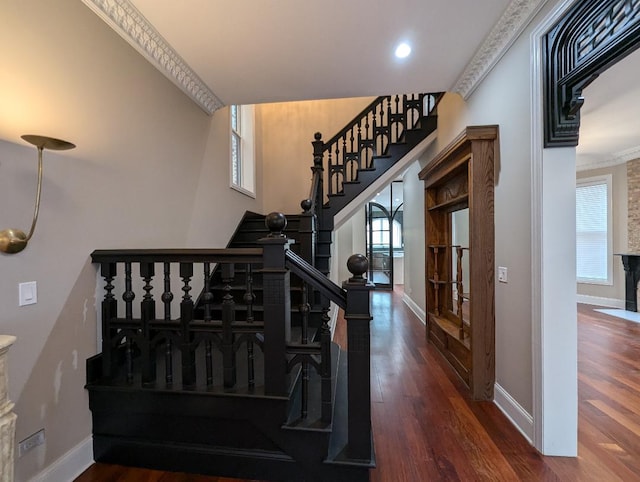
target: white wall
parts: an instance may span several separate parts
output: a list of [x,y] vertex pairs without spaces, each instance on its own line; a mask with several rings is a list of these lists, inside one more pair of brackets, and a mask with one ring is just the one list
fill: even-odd
[[346,266],[348,258],[353,254],[362,254],[366,256],[365,208],[361,207],[355,211],[353,215],[338,228],[334,232],[334,242],[332,246],[332,253],[330,278],[337,284],[341,286],[351,275]]
[[[3,3],[0,26],[3,65],[0,80],[0,174],[0,229],[12,227],[28,230],[32,216],[36,181],[36,149],[19,140],[20,133],[53,135],[77,143],[77,149],[61,153],[45,151],[41,213],[34,236],[23,253],[0,256],[0,332],[18,336],[9,356],[10,398],[16,402],[17,441],[44,427],[48,442],[17,460],[16,481],[27,481],[87,438],[92,430],[85,384],[85,359],[96,353],[96,267],[90,263],[89,253],[98,248],[224,246],[242,212],[247,208],[259,209],[261,200],[253,201],[228,188],[228,147],[221,140],[226,134],[226,115],[223,110],[210,118],[78,0],[51,1],[23,0]],[[18,283],[33,280],[38,282],[38,304],[18,308]]]
[[[520,417],[520,428],[528,437],[533,438],[534,392],[534,369],[532,359],[534,352],[534,321],[532,300],[533,286],[532,245],[534,218],[532,214],[532,193],[537,187],[532,184],[533,165],[531,136],[533,111],[531,101],[532,59],[530,53],[530,33],[552,8],[552,2],[545,7],[532,24],[514,44],[465,103],[458,95],[447,94],[439,106],[438,141],[422,158],[423,166],[468,125],[498,124],[500,128],[500,158],[496,160],[495,210],[495,265],[508,267],[509,283],[496,283],[496,380],[501,394],[506,394],[514,417]],[[574,190],[574,181],[566,183],[564,165],[575,165],[575,149],[566,149],[554,155],[549,154],[544,164],[545,176],[542,182],[557,175],[557,184],[548,186],[542,197],[549,203],[543,210],[565,220],[561,225],[545,221],[545,243],[554,241],[555,255],[547,248],[544,267],[546,284],[542,299],[556,298],[558,303],[548,303],[543,310],[549,323],[554,322],[565,352],[556,354],[554,359],[568,365],[545,368],[562,373],[567,381],[564,391],[568,425],[555,425],[567,428],[566,435],[549,453],[563,444],[575,447],[576,434],[570,420],[576,411],[575,400],[575,303],[575,281],[570,283],[567,273],[574,277],[575,235],[567,231],[575,214],[575,206],[566,201]],[[412,302],[424,309],[424,279],[406,271],[406,291]],[[418,241],[405,249],[408,257],[424,256],[424,247]],[[410,222],[419,218],[418,198],[414,210],[406,199],[405,216]],[[559,395],[558,387],[546,385],[547,394]],[[412,196],[410,183],[405,183],[406,195]],[[555,272],[552,268],[559,270],[554,284],[549,276]],[[552,430],[550,423],[548,435],[558,435],[559,429]],[[555,312],[550,312],[551,305],[557,308]]]
[[423,182],[418,179],[418,175],[424,165],[416,161],[405,172],[403,178],[403,197],[404,203],[403,208],[404,262],[404,294],[406,298],[410,299],[417,308],[418,313],[423,319],[426,312],[425,291],[425,268],[424,191]]

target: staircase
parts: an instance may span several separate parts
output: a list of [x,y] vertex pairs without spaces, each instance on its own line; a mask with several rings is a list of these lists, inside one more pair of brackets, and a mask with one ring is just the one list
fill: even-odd
[[[87,361],[87,387],[93,420],[94,456],[96,461],[168,470],[252,479],[298,481],[368,481],[370,468],[375,466],[371,427],[369,337],[369,292],[373,287],[362,275],[368,271],[366,258],[354,254],[347,263],[352,276],[341,288],[327,279],[334,216],[435,130],[435,111],[441,94],[421,94],[413,96],[380,97],[326,144],[316,133],[311,193],[301,204],[303,213],[295,215],[245,213],[226,249],[192,250],[98,250],[91,254],[105,281],[102,305],[102,352]],[[347,352],[331,342],[328,313],[331,302],[344,310],[350,348]],[[190,292],[200,293],[195,301]]]
[[335,216],[407,155],[437,129],[437,107],[444,93],[379,96],[339,132],[325,143],[320,133],[316,133],[313,143],[314,158],[312,187],[308,198],[301,203],[305,215],[313,215],[317,220],[317,230],[315,252],[315,267],[328,274],[330,264],[331,240]]

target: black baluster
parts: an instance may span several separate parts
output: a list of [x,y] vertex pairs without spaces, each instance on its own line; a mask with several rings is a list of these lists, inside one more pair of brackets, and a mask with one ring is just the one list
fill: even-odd
[[[254,319],[253,310],[253,305],[255,298],[253,291],[253,283],[252,266],[249,262],[246,266],[246,289],[243,300],[247,308],[247,314],[246,321],[249,323],[253,323]],[[255,384],[254,351],[254,344],[252,339],[250,337],[247,342],[248,375],[248,384],[250,388],[254,388]]]
[[[161,299],[164,305],[164,321],[170,321],[171,317],[171,303],[174,297],[173,293],[171,292],[170,271],[170,263],[166,262],[164,264],[164,291],[161,297]],[[167,336],[165,344],[165,380],[167,385],[172,385],[173,379],[173,368],[172,345],[172,341],[170,336]]]
[[142,332],[139,342],[141,351],[141,372],[143,385],[155,382],[156,374],[155,355],[155,351],[152,347],[151,341],[152,335],[150,328],[150,322],[155,319],[155,301],[151,292],[154,287],[150,284],[155,273],[154,267],[154,263],[144,262],[140,264],[140,274],[145,283],[143,287],[144,294],[141,304]]
[[338,193],[342,192],[341,189],[340,175],[339,174],[340,172],[344,173],[344,164],[345,163],[341,162],[340,156],[339,141],[336,141],[335,158],[336,156],[336,165],[339,169],[338,170],[335,178],[336,184],[334,193]]
[[182,356],[182,379],[184,387],[191,388],[196,385],[196,374],[195,353],[192,343],[192,336],[190,328],[190,324],[193,319],[193,311],[194,305],[191,297],[189,293],[191,290],[190,281],[193,274],[193,265],[190,263],[180,263],[180,277],[182,278],[184,285],[181,289],[184,293],[180,307],[181,326],[182,330],[181,336],[182,338],[181,348]]
[[[359,119],[357,126],[357,151],[358,149],[357,155],[358,153],[357,162],[357,168],[358,170],[362,169],[363,165],[362,166],[363,155],[361,151],[362,141],[362,133],[361,122]],[[368,123],[368,119],[364,122]]]
[[128,330],[127,334],[125,337],[125,354],[126,376],[126,380],[129,385],[133,382],[133,355],[132,353],[133,349],[132,344],[131,330]]
[[135,294],[132,290],[131,262],[125,262],[125,291],[123,294],[123,299],[125,302],[125,317],[128,321],[132,321],[132,303],[135,298]]
[[[132,290],[131,262],[125,262],[125,290],[122,297],[125,302],[125,317],[127,321],[132,321],[133,318],[132,313],[132,303],[135,298],[135,294]],[[132,343],[133,329],[129,329],[125,337],[126,338],[125,345],[125,355],[126,377],[127,383],[132,383],[133,379],[133,348]]]
[[[211,314],[211,306],[214,297],[210,290],[210,262],[204,262],[204,292],[203,296],[204,310],[204,322],[211,322],[212,317]],[[206,377],[206,382],[208,387],[213,386],[213,369],[212,346],[212,342],[208,339],[205,343],[205,355]]]
[[330,195],[334,193],[333,188],[333,183],[331,179],[331,178],[333,170],[332,149],[328,149],[328,161],[327,167],[328,165],[327,175],[329,176],[328,189],[329,189],[328,194]]
[[[301,315],[302,327],[302,344],[304,345],[308,344],[308,321],[310,309],[308,301],[308,292],[307,283],[303,282],[302,285],[302,301],[299,307],[299,311]],[[307,419],[308,409],[308,397],[309,375],[309,371],[308,362],[304,361],[302,363],[301,411],[301,415],[303,419]]]
[[222,264],[223,297],[222,310],[222,341],[223,363],[223,383],[226,388],[231,388],[235,386],[236,382],[236,356],[234,348],[234,344],[235,338],[232,325],[235,320],[235,302],[232,295],[232,289],[231,284],[235,276],[233,263]]
[[117,267],[116,263],[101,263],[101,274],[106,283],[104,288],[106,292],[102,304],[102,354],[103,376],[108,379],[111,377],[116,359],[115,353],[117,349],[112,342],[112,339],[116,333],[111,327],[111,320],[117,316],[117,301],[115,296],[112,292],[114,288],[113,281],[117,272]]
[[171,317],[171,303],[174,297],[173,293],[171,291],[170,268],[170,263],[166,262],[164,264],[164,291],[162,295],[161,299],[164,305],[164,321],[170,321]]

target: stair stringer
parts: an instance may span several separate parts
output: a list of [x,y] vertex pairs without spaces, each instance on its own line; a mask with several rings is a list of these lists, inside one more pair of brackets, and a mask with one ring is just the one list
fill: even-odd
[[339,211],[335,214],[333,220],[334,230],[339,228],[343,224],[352,217],[355,212],[360,209],[379,191],[395,179],[431,145],[437,139],[437,130],[435,130],[425,138],[374,181],[358,195]]

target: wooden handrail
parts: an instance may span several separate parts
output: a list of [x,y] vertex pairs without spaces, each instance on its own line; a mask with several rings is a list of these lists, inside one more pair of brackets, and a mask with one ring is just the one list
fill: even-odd
[[96,263],[153,262],[191,263],[196,262],[233,263],[258,263],[262,261],[263,248],[228,248],[226,249],[130,249],[96,250],[91,253],[92,262]]
[[315,289],[319,291],[330,300],[340,307],[346,309],[346,290],[339,287],[329,279],[321,272],[312,266],[299,256],[290,250],[286,252],[286,265],[290,270],[304,281],[309,284]]

